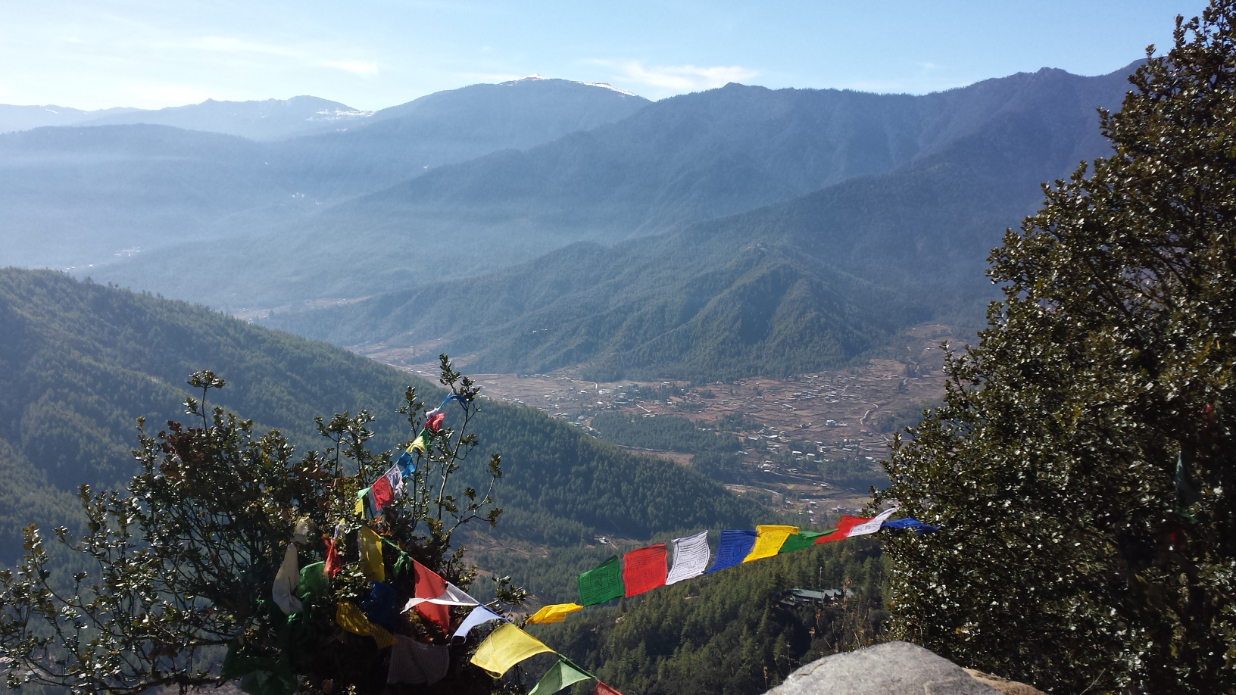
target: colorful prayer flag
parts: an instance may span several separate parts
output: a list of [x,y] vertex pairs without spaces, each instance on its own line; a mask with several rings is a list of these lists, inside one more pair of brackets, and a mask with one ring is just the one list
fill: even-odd
[[406,451],[401,454],[395,465],[398,466],[403,477],[409,477],[415,470],[415,459],[409,451]]
[[337,605],[336,618],[336,623],[343,629],[358,635],[373,637],[379,649],[391,646],[395,643],[394,637],[387,631],[381,627],[370,622],[358,606],[348,602],[342,602]]
[[[415,570],[415,580],[414,591],[417,598],[431,599],[443,595],[446,591],[446,582],[437,574],[417,561],[412,560]],[[445,632],[450,633],[450,619],[449,608],[444,605],[426,602],[415,606],[415,610],[425,619],[435,623]]]
[[516,664],[539,653],[552,653],[551,649],[511,623],[503,623],[490,634],[479,646],[471,659],[471,663],[499,677],[503,675]]
[[372,622],[388,630],[394,630],[399,614],[395,606],[397,595],[394,588],[384,583],[372,582],[369,596],[362,600],[360,607],[365,616]]
[[551,624],[564,622],[566,615],[583,609],[583,606],[575,603],[569,603],[565,604],[556,604],[544,606],[531,616],[526,619],[526,624]]
[[389,481],[386,477],[379,477],[374,483],[370,489],[370,494],[372,498],[375,515],[381,513],[383,509],[394,501],[394,493]]
[[364,577],[375,582],[385,582],[384,564],[380,537],[370,528],[362,526],[358,533],[359,559],[360,568]]
[[773,525],[757,525],[756,530],[756,540],[751,550],[743,559],[743,563],[766,558],[776,555],[787,538],[798,533],[799,529],[795,526]]
[[710,551],[707,541],[708,531],[703,531],[690,536],[671,540],[674,550],[673,566],[667,576],[665,583],[669,585],[704,574],[710,558]]
[[814,544],[821,544],[843,540],[848,537],[851,529],[860,524],[870,521],[870,518],[866,518],[843,515],[837,523],[834,531],[818,538]]
[[439,432],[442,428],[443,422],[445,417],[444,413],[439,412],[435,414],[427,416],[426,424],[426,428],[435,433]]
[[402,496],[404,489],[404,478],[400,466],[394,465],[385,472],[384,477],[392,489],[393,497],[397,499]]
[[815,543],[817,538],[832,532],[836,529],[828,529],[830,530],[817,532],[807,531],[802,531],[787,538],[779,550],[777,554],[784,554],[809,547]]
[[452,641],[459,640],[466,641],[469,634],[472,629],[481,624],[495,620],[506,620],[505,618],[482,605],[477,605],[463,621],[452,635]]
[[427,446],[429,431],[423,428],[421,431],[411,444],[407,447],[406,452],[410,454],[414,451],[419,450],[423,456],[428,457]]
[[624,589],[617,556],[613,556],[594,569],[578,575],[577,582],[581,605],[586,606],[598,604],[616,598],[623,597]]
[[295,542],[289,542],[285,552],[284,558],[277,572],[272,589],[272,597],[276,604],[286,616],[298,612],[302,609],[301,601],[292,594],[299,580],[297,549]]
[[750,552],[756,540],[756,530],[722,530],[720,536],[719,544],[712,566],[707,573],[713,573],[740,564]]
[[426,598],[416,597],[410,599],[404,607],[403,612],[423,603],[430,603],[438,605],[470,607],[480,605],[478,601],[451,583],[446,581],[446,590],[438,596]]
[[366,508],[366,498],[369,492],[370,488],[361,489],[357,494],[357,499],[354,508],[355,515],[360,516],[364,516]]
[[621,693],[609,686],[598,680],[593,695],[622,695]]
[[663,542],[629,552],[624,555],[622,576],[625,596],[632,597],[657,587],[664,586],[667,576],[666,547]]
[[909,528],[914,529],[916,535],[922,535],[940,530],[940,527],[927,524],[919,521],[913,518],[905,518],[894,521],[886,522],[882,525],[882,529],[902,529]]
[[328,579],[332,579],[342,570],[342,561],[340,560],[336,544],[333,538],[323,535],[323,542],[326,549],[325,553],[324,570]]
[[559,654],[559,661],[545,674],[528,695],[551,695],[577,682],[594,678],[591,674],[584,671],[564,657]]
[[847,536],[850,537],[873,534],[877,532],[881,526],[891,515],[897,511],[896,506],[880,513],[874,518],[862,524],[857,525],[852,528]]
[[440,681],[448,675],[450,663],[450,651],[448,646],[444,645],[422,643],[403,635],[395,635],[396,642],[392,650],[386,684],[432,685]]

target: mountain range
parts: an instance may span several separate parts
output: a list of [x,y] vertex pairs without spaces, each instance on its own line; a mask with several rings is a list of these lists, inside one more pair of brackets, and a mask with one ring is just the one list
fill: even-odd
[[[527,79],[496,85],[477,85],[435,94],[365,116],[339,131],[336,124],[308,121],[321,111],[347,109],[344,105],[308,97],[278,102],[213,102],[155,112],[123,113],[105,120],[113,124],[42,128],[0,136],[0,237],[0,264],[61,268],[71,267],[87,276],[104,264],[143,254],[161,267],[187,252],[201,259],[211,257],[204,243],[217,242],[216,252],[233,251],[232,235],[251,235],[271,227],[301,225],[305,217],[332,205],[449,164],[465,161],[495,150],[537,145],[576,130],[624,118],[645,105],[646,100],[603,86],[558,80]],[[277,124],[282,117],[332,131],[274,142],[260,142],[239,137],[264,123]],[[169,257],[156,250],[184,244]],[[172,287],[144,286],[181,297]],[[141,278],[135,275],[123,282],[141,286]],[[262,119],[263,110],[282,116]]]

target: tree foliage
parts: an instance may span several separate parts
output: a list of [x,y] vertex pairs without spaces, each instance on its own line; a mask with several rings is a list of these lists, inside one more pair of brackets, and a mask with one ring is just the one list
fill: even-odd
[[[494,453],[487,464],[487,490],[464,485],[452,478],[480,444],[468,427],[477,410],[477,387],[442,358],[441,384],[460,397],[461,409],[449,414],[456,426],[435,433],[399,499],[368,521],[354,512],[358,493],[392,466],[390,451],[376,454],[369,450],[371,413],[340,414],[316,424],[329,446],[298,456],[278,430],[256,435],[251,422],[206,405],[206,397],[225,382],[207,370],[193,374],[189,382],[203,397],[185,399],[186,410],[201,426],[172,422],[152,437],[139,420],[139,448],[133,452],[142,468],[123,492],[80,489],[87,530],[79,539],[57,527],[57,541],[89,561],[90,570],[75,573],[67,586],[48,569],[49,554],[36,527],[26,529],[24,563],[0,574],[0,637],[10,688],[29,683],[67,688],[76,693],[138,693],[159,685],[194,686],[237,679],[251,693],[382,693],[389,656],[372,638],[346,632],[333,621],[339,603],[363,604],[374,589],[356,562],[359,529],[367,525],[381,536],[385,580],[404,601],[414,594],[413,559],[460,587],[467,588],[477,576],[451,537],[462,524],[481,519],[493,526],[502,510],[493,507],[493,483],[501,477],[501,458]],[[316,529],[300,547],[301,566],[327,557],[328,543],[335,543],[345,565],[322,592],[296,590],[303,607],[286,616],[272,599],[272,587],[286,548],[304,522]],[[490,692],[495,686],[489,675],[466,664],[466,648],[454,648],[451,656],[459,665],[441,686],[453,692]],[[441,628],[411,610],[398,616],[392,631],[426,642],[449,643]],[[425,417],[415,389],[407,388],[403,412],[413,434]],[[525,593],[499,580],[494,605],[519,605]]]
[[1046,203],[992,253],[990,276],[1004,289],[1004,301],[992,305],[978,346],[949,357],[946,400],[917,428],[911,441],[898,441],[888,468],[892,485],[883,496],[900,500],[906,513],[945,527],[943,532],[923,537],[898,536],[890,541],[893,630],[956,661],[1059,692],[1230,692],[1236,688],[1236,520],[1233,514],[1236,370],[1236,2],[1215,0],[1198,19],[1177,22],[1173,49],[1138,68],[1119,114],[1100,112],[1101,125],[1115,152],[1045,189]]

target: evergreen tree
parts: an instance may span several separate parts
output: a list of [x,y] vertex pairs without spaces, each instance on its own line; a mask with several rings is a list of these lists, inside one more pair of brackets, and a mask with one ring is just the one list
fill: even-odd
[[[493,506],[493,484],[502,476],[500,456],[490,456],[487,489],[479,490],[451,479],[480,442],[467,429],[477,409],[477,387],[441,357],[441,381],[459,404],[447,403],[450,427],[426,424],[425,408],[410,387],[402,413],[422,443],[403,482],[403,495],[375,510],[361,493],[393,466],[390,452],[375,454],[368,449],[373,418],[367,411],[316,422],[330,446],[298,457],[278,430],[255,436],[252,423],[205,404],[210,391],[226,384],[209,370],[192,374],[189,383],[203,394],[185,401],[188,414],[201,420],[199,427],[173,422],[152,437],[139,422],[139,448],[133,452],[142,468],[123,492],[81,489],[80,499],[87,518],[85,534],[75,540],[64,527],[56,529],[56,538],[92,568],[65,578],[52,573],[49,552],[34,525],[26,529],[24,563],[0,573],[0,642],[10,688],[28,684],[66,688],[75,693],[137,693],[166,684],[183,687],[237,680],[247,693],[383,693],[391,651],[373,637],[343,629],[340,610],[349,604],[392,633],[446,646],[451,641],[434,609],[399,611],[415,593],[419,563],[464,590],[477,576],[452,543],[452,533],[471,520],[495,523],[501,511]],[[444,692],[487,693],[504,686],[467,662],[476,640],[449,650],[453,668],[437,687]],[[295,589],[282,596],[275,586],[278,572],[291,557],[298,557],[299,577],[291,573]],[[525,593],[499,579],[494,607],[520,605]],[[378,542],[376,555],[363,549],[362,533]],[[464,608],[439,608],[458,622]]]
[[905,441],[896,441],[885,498],[899,500],[905,513],[945,527],[941,534],[889,537],[892,631],[956,661],[1057,692],[1231,692],[1236,689],[1236,459],[1236,119],[1236,2],[1214,0],[1198,20],[1177,19],[1174,49],[1137,69],[1119,114],[1099,113],[1114,154],[1045,189],[1045,204],[993,252],[990,275],[1004,290],[1004,300],[991,306],[978,346],[949,358],[947,398]]

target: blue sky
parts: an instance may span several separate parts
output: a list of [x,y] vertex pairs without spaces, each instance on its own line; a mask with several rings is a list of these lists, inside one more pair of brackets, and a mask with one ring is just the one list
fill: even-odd
[[0,103],[60,105],[91,109],[115,106],[153,108],[199,102],[207,98],[241,100],[312,94],[364,109],[379,109],[444,89],[535,74],[610,84],[653,99],[739,82],[774,87],[852,88],[865,91],[926,93],[1047,66],[1087,75],[1107,73],[1141,57],[1147,44],[1168,47],[1175,14],[1198,15],[1205,2],[1166,0],[915,1],[695,2],[414,2],[387,0],[177,2],[173,0],[0,0]]

